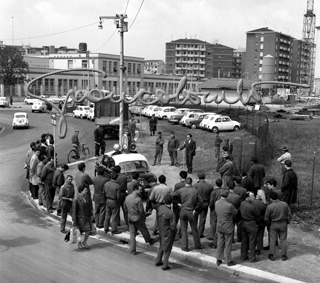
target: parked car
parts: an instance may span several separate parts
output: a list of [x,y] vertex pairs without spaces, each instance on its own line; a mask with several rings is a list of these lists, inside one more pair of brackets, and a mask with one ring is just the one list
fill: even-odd
[[9,102],[6,97],[0,97],[0,106],[5,107],[3,108],[8,107],[9,107]]
[[30,98],[32,97],[28,96],[24,99],[24,103],[27,104],[32,104],[39,99],[34,98]]
[[20,128],[29,128],[29,124],[28,115],[26,112],[15,112],[14,115],[12,125],[13,129]]
[[230,117],[226,116],[213,116],[213,119],[210,119],[210,121],[207,126],[207,129],[213,132],[228,131],[236,131],[240,130],[241,126],[241,125],[239,122],[231,120]]
[[73,116],[74,118],[78,117],[82,119],[87,117],[88,116],[90,111],[90,107],[86,106],[77,106],[77,107],[73,112]]
[[211,118],[212,120],[214,116],[221,116],[221,115],[213,113],[212,114],[208,114],[204,116],[202,121],[200,122],[199,127],[201,129],[207,129],[207,125],[209,122]]
[[189,110],[189,108],[179,108],[175,110],[176,111],[170,114],[168,114],[167,119],[169,122],[174,123],[178,123],[179,121],[183,116],[184,112]]
[[94,109],[95,108],[90,108],[89,113],[87,116],[87,119],[91,121],[94,121],[95,120]]
[[147,116],[147,112],[157,106],[154,105],[150,105],[146,106],[142,111],[142,115],[144,116]]
[[215,113],[195,113],[194,118],[187,119],[185,122],[185,125],[190,128],[195,129],[199,128],[199,126],[205,116],[208,115],[217,114]]
[[162,108],[158,106],[154,106],[150,108],[149,108],[147,112],[146,111],[146,116],[149,117],[150,117]]
[[44,101],[40,100],[37,100],[36,102],[35,100],[31,107],[31,111],[34,112],[40,112],[42,113],[47,111],[47,105]]
[[187,119],[190,119],[195,117],[193,116],[197,113],[204,113],[204,111],[200,109],[191,109],[193,110],[186,111],[183,116],[181,120],[179,122],[180,126],[181,125],[187,126],[186,125],[185,123]]
[[175,112],[176,108],[174,107],[162,107],[160,111],[157,111],[156,117],[162,119],[167,119],[168,115]]

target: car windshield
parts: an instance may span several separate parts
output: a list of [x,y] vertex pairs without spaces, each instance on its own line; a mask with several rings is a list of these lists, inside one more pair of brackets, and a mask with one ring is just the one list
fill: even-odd
[[90,107],[85,107],[82,109],[86,110],[90,110]]
[[200,114],[197,114],[193,117],[197,120],[198,120],[200,116]]
[[121,167],[121,172],[124,173],[129,172],[133,172],[135,171],[140,172],[149,171],[148,165],[146,161],[140,160],[136,160],[134,161],[130,161],[122,162],[118,165]]
[[22,114],[19,114],[15,115],[15,118],[26,118],[26,116]]
[[180,114],[184,113],[186,111],[184,110],[176,110],[175,113]]

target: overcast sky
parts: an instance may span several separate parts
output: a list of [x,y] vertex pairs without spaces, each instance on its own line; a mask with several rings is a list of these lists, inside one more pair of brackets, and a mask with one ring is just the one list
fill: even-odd
[[[234,48],[245,47],[246,41],[246,32],[255,29],[266,26],[273,30],[288,34],[298,39],[302,39],[303,17],[307,7],[307,0],[145,0],[138,15],[137,13],[143,0],[35,0],[0,0],[0,40],[7,44],[12,44],[12,37],[15,44],[29,44],[36,47],[48,45],[65,46],[77,48],[80,42],[86,42],[90,51],[104,53],[119,54],[119,37],[112,19],[104,21],[102,30],[98,28],[99,16],[114,16],[125,12],[126,6],[129,26],[133,23],[132,27],[125,34],[125,55],[141,57],[148,59],[165,59],[165,43],[181,38],[196,38],[212,43],[216,42]],[[315,11],[320,10],[320,1],[315,0]],[[65,31],[78,28],[88,26],[77,30],[61,33]],[[320,18],[318,13],[318,25],[320,25]],[[112,38],[106,42],[114,32]],[[56,35],[49,35],[54,33],[60,33]],[[133,21],[137,14],[134,24]],[[50,36],[40,37],[46,35]]]

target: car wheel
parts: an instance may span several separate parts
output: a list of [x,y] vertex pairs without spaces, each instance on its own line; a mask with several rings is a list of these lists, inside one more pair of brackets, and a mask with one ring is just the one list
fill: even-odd
[[191,127],[193,129],[197,129],[197,128],[196,124],[192,124]]
[[167,116],[163,116],[162,119],[167,119]]
[[13,127],[14,131],[16,128],[14,125]]
[[32,110],[32,113],[34,113],[34,110]]
[[212,132],[217,133],[219,132],[219,129],[217,127],[213,127],[212,130]]
[[76,118],[76,116],[77,115],[73,114],[73,118]]
[[239,131],[240,129],[240,127],[239,126],[235,126],[233,130],[235,131]]

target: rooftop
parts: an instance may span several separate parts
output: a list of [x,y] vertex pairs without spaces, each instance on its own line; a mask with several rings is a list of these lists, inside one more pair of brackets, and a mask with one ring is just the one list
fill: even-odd
[[[205,82],[199,84],[199,88],[204,89],[237,89],[237,84],[239,80],[240,79],[226,78],[213,78]],[[250,89],[252,84],[253,83],[257,81],[257,79],[243,79],[243,88],[246,89]]]

